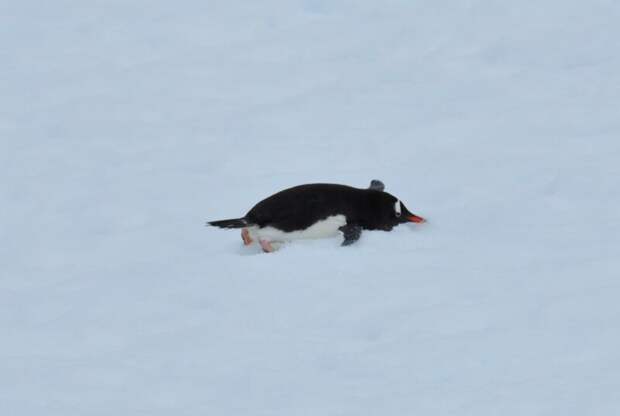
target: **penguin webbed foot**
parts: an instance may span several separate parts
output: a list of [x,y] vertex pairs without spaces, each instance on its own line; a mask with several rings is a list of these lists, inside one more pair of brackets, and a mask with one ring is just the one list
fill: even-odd
[[358,225],[350,224],[346,224],[338,229],[343,233],[344,239],[341,245],[344,246],[348,246],[356,242],[360,238],[362,231],[362,227]]
[[253,240],[251,236],[248,228],[243,228],[241,234],[244,245],[246,245],[247,246],[252,244],[253,242]]
[[264,253],[272,253],[276,251],[276,247],[269,241],[268,240],[260,239],[259,242],[260,245]]

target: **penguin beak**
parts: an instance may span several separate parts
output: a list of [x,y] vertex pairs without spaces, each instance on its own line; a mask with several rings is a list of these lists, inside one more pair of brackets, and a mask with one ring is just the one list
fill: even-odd
[[406,217],[408,221],[416,223],[425,223],[426,221],[427,220],[423,218],[414,214],[412,214]]
[[411,222],[420,224],[423,223],[427,222],[425,218],[421,217],[410,212],[407,208],[403,206],[403,210],[400,222],[402,223]]

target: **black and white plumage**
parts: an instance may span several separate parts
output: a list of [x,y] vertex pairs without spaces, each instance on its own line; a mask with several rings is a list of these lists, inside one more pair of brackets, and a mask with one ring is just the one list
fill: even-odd
[[343,245],[350,245],[359,238],[363,229],[389,231],[397,225],[408,222],[422,223],[424,219],[411,213],[399,199],[384,191],[384,186],[381,181],[373,180],[369,188],[362,189],[336,184],[310,184],[298,186],[281,191],[259,202],[242,218],[208,222],[207,224],[222,228],[243,228],[242,235],[245,244],[250,244],[257,239],[265,251],[273,251],[273,243],[280,243],[297,239],[327,237],[337,235],[341,232],[344,236]]

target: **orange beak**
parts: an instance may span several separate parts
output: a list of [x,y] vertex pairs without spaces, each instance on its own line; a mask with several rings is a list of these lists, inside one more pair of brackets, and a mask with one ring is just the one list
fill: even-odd
[[427,221],[423,218],[419,216],[413,214],[409,216],[408,215],[407,219],[412,222],[417,223],[423,223]]

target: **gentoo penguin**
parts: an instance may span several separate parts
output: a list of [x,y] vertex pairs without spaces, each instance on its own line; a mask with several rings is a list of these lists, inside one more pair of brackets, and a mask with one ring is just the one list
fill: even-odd
[[391,231],[394,226],[407,222],[424,223],[425,219],[411,213],[399,199],[384,191],[384,183],[374,179],[366,190],[338,184],[306,184],[283,190],[259,202],[242,218],[207,222],[208,225],[224,228],[242,228],[241,236],[245,245],[250,245],[257,239],[264,252],[273,252],[281,243],[297,239],[330,237],[342,232],[344,239],[342,245],[347,246],[358,240],[363,229]]

